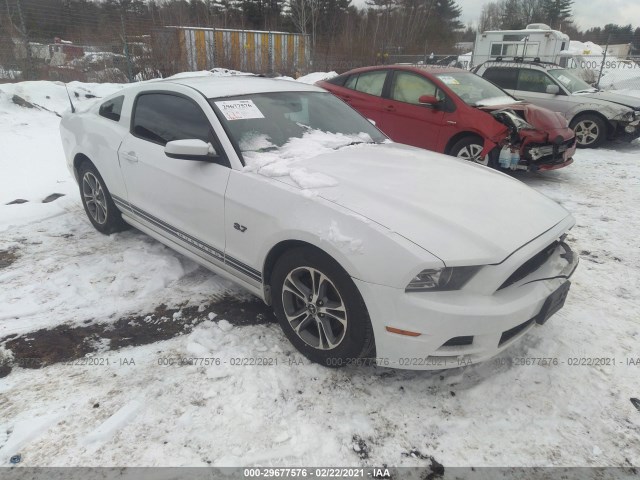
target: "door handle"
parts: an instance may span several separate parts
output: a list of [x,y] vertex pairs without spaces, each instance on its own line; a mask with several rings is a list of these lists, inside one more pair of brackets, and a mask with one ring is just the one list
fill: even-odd
[[129,151],[131,152],[125,152],[121,153],[122,157],[126,160],[133,163],[138,162],[138,158],[135,152],[133,151]]
[[453,126],[454,125],[458,124],[457,123],[456,121],[448,120],[447,119],[446,123]]
[[394,112],[396,110],[394,106],[392,105],[388,105],[384,107],[384,110],[390,112]]

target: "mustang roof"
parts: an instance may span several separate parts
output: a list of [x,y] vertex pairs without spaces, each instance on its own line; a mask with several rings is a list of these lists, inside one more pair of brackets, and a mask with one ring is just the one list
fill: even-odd
[[269,78],[247,75],[240,75],[236,76],[198,76],[164,80],[164,82],[185,85],[196,89],[208,98],[214,98],[259,93],[297,91],[324,92],[325,90],[315,86],[295,81]]

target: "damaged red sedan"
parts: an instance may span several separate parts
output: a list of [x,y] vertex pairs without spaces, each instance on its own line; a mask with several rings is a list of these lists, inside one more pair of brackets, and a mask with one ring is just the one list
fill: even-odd
[[492,83],[472,73],[460,69],[398,65],[389,65],[356,69],[317,84],[333,93],[371,120],[394,141],[464,158],[498,169],[538,171],[557,169],[571,164],[576,147],[574,132],[569,128],[566,119],[558,113],[517,100]]

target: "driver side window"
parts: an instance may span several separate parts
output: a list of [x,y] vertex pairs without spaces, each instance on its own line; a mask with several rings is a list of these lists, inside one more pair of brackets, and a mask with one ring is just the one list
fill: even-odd
[[188,99],[174,95],[162,93],[140,94],[135,103],[133,118],[132,133],[139,138],[164,146],[168,141],[187,139],[198,139],[209,142],[216,146],[209,121],[198,105]]
[[441,101],[444,97],[442,93],[435,85],[427,79],[419,75],[407,72],[398,71],[395,72],[391,90],[391,98],[394,100],[415,105],[419,105],[419,98],[424,95],[436,96]]

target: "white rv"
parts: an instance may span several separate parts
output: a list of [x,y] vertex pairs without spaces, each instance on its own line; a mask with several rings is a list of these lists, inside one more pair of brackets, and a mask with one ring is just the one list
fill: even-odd
[[509,58],[517,57],[538,58],[542,61],[554,62],[561,51],[567,49],[569,45],[569,36],[559,31],[552,30],[548,25],[537,23],[528,25],[524,30],[509,30],[487,31],[477,34],[473,54],[473,64],[477,65],[488,60],[495,60],[500,57]]

